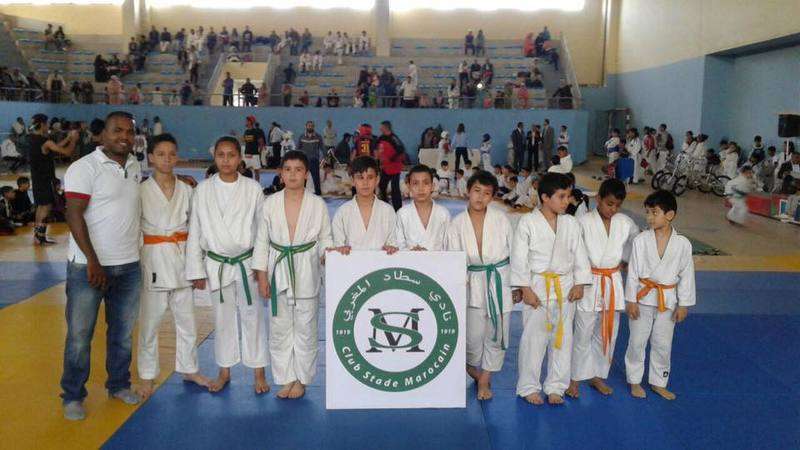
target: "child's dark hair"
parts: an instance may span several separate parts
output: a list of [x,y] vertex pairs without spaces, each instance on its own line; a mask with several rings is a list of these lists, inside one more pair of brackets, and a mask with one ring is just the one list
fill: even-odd
[[175,145],[177,148],[177,141],[173,135],[169,133],[164,133],[157,136],[153,137],[151,142],[147,149],[147,154],[152,154],[155,148],[158,144],[166,142]]
[[370,169],[374,170],[376,174],[380,173],[379,165],[376,159],[366,155],[364,156],[360,156],[354,159],[350,165],[350,172],[351,176],[357,174],[365,173]]
[[323,169],[332,169],[333,167],[329,162],[325,162],[324,164],[323,162]]
[[563,145],[559,145],[557,148],[557,151],[563,151],[568,153],[568,149],[567,147]]
[[30,184],[30,178],[23,176],[18,178],[17,177],[16,183],[18,187],[22,186],[24,184]]
[[661,189],[663,190],[658,190],[648,195],[644,202],[644,206],[652,208],[658,207],[665,213],[672,211],[677,212],[677,201],[675,196],[671,192]]
[[496,165],[494,165],[493,168],[496,169],[502,169],[502,166],[498,164]]
[[606,180],[601,183],[598,194],[600,199],[612,196],[618,200],[624,201],[626,197],[626,189],[625,184],[622,180],[612,178]]
[[286,153],[283,157],[281,161],[281,168],[289,161],[293,160],[302,162],[306,170],[310,169],[309,168],[309,163],[308,158],[305,153],[295,150],[291,150]]
[[442,163],[440,164],[442,167],[447,166],[449,166],[449,162],[445,160],[440,162]]
[[469,191],[474,184],[478,184],[491,187],[493,196],[498,191],[499,187],[497,179],[493,174],[487,171],[482,170],[478,170],[471,176],[467,182],[467,190]]
[[417,164],[410,169],[406,177],[406,183],[410,183],[412,175],[416,173],[426,173],[431,177],[431,181],[433,181],[433,174],[431,168],[423,164]]
[[7,193],[12,192],[13,192],[13,188],[10,186],[3,186],[1,187],[0,188],[0,196],[5,196]]
[[538,192],[540,201],[543,201],[544,196],[552,197],[558,190],[569,190],[572,184],[570,178],[564,174],[554,172],[550,172],[541,177],[539,184]]
[[457,174],[459,174],[463,176],[464,174],[464,170],[462,169],[458,169],[454,172]]
[[508,177],[508,181],[510,182],[517,183],[518,181],[518,180],[517,176],[511,175],[513,176]]
[[216,150],[221,144],[226,143],[232,144],[236,148],[238,153],[241,155],[241,146],[238,139],[236,137],[227,135],[229,136],[223,136],[217,139],[214,145],[214,150]]
[[574,187],[576,183],[576,179],[574,174],[571,172],[567,172],[569,173],[563,174],[569,179],[570,185],[571,186],[573,186]]

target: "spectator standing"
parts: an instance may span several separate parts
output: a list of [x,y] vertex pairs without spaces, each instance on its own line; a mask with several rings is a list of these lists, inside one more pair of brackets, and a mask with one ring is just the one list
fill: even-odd
[[525,143],[526,139],[523,122],[518,122],[516,128],[512,131],[511,138],[511,143],[513,147],[514,159],[514,163],[515,167],[518,172],[524,167]]
[[464,54],[465,56],[469,53],[474,56],[475,54],[474,36],[472,30],[469,30],[465,37],[464,44]]
[[230,72],[226,72],[226,77],[223,81],[223,106],[233,106],[233,97],[234,81],[231,76]]
[[402,171],[405,159],[405,148],[402,142],[393,132],[391,122],[385,121],[380,124],[381,135],[378,139],[378,154],[381,165],[381,177],[379,185],[380,198],[387,202],[387,187],[391,182],[391,203],[396,212],[402,207],[402,197],[400,189],[400,175]]
[[315,126],[313,121],[307,121],[305,131],[299,138],[299,150],[306,154],[309,162],[309,167],[314,185],[314,191],[316,195],[321,195],[320,174],[320,155],[323,149],[323,139],[315,130]]
[[545,169],[549,168],[552,163],[552,159],[555,141],[554,129],[550,125],[549,119],[545,119],[543,123],[542,132],[542,151],[543,165]]

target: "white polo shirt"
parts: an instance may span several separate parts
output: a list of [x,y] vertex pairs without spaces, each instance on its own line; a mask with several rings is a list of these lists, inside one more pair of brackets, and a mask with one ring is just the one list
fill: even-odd
[[[100,263],[104,266],[113,266],[131,263],[139,260],[140,223],[141,209],[139,184],[141,180],[141,171],[139,163],[133,155],[129,155],[124,168],[106,156],[101,147],[70,165],[66,172],[64,184],[66,198],[81,198],[90,200],[84,214],[89,236]],[[86,265],[87,259],[70,234],[68,260]]]

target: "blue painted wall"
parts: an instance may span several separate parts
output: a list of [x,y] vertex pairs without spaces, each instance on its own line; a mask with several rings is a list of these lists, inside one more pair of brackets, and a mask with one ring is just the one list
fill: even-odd
[[[217,137],[235,130],[240,136],[244,129],[245,116],[253,114],[266,129],[274,120],[297,135],[303,132],[306,120],[314,121],[320,133],[329,118],[340,136],[345,132],[353,132],[362,122],[370,123],[376,131],[381,121],[390,119],[396,132],[404,142],[410,154],[415,155],[422,131],[427,127],[441,125],[452,133],[460,122],[465,124],[470,146],[477,148],[484,133],[489,133],[494,140],[493,163],[505,163],[507,147],[511,132],[518,122],[523,122],[528,129],[532,123],[541,123],[546,117],[557,130],[560,125],[568,125],[571,141],[570,148],[576,163],[586,160],[587,136],[589,112],[572,110],[456,110],[415,109],[291,108],[276,107],[265,108],[178,107],[130,106],[123,108],[134,114],[138,120],[160,116],[166,130],[176,135],[180,144],[182,158],[211,159],[208,149]],[[27,103],[1,102],[0,107],[0,124],[8,128],[18,115],[27,120],[38,111],[72,120],[90,120],[95,117],[102,117],[118,107],[106,105],[33,104]]]
[[661,123],[666,123],[676,139],[688,130],[699,130],[701,123],[702,102],[704,73],[704,58],[695,58],[655,68],[626,73],[610,75],[610,82],[616,86],[616,107],[632,109],[632,124],[640,129],[646,125],[657,126]]
[[783,140],[778,137],[778,114],[785,112],[800,113],[800,46],[793,47],[735,58],[730,84],[732,93],[731,106],[727,119],[729,125],[728,134],[740,143],[750,146],[753,136],[759,134],[764,138],[766,145],[778,145]]

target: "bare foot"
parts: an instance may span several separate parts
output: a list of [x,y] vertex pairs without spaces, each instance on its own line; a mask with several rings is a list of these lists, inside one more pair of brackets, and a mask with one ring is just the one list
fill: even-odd
[[230,368],[220,368],[218,376],[216,379],[212,380],[208,383],[208,390],[211,392],[219,392],[229,383],[230,379]]
[[202,375],[198,372],[198,373],[187,374],[183,374],[183,380],[186,382],[191,382],[204,387],[208,387],[211,382],[209,378]]
[[631,384],[631,395],[636,398],[646,398],[646,393],[640,384]]
[[548,403],[552,405],[560,405],[564,403],[564,401],[563,397],[557,394],[549,394],[548,397]]
[[141,380],[141,382],[135,391],[143,400],[149,398],[154,391],[154,380]]
[[525,400],[530,403],[534,405],[542,405],[544,402],[540,394],[541,393],[536,392],[524,397]]
[[466,367],[466,371],[469,376],[477,383],[479,380],[481,372],[478,368],[468,365]]
[[492,398],[493,394],[491,390],[491,372],[485,370],[480,376],[478,380],[478,387],[477,400],[488,400]]
[[254,372],[254,383],[255,393],[258,395],[266,393],[270,391],[270,386],[266,380],[265,374],[265,370],[262,366],[262,368],[256,368]]
[[676,395],[672,392],[662,387],[651,385],[651,389],[662,397],[667,400],[674,400],[676,399]]
[[281,390],[277,392],[276,396],[279,398],[284,399],[289,398],[290,391],[291,391],[294,385],[298,381],[293,381],[283,386]]
[[604,395],[608,396],[613,393],[613,389],[604,382],[606,381],[600,378],[596,377],[589,381],[589,385],[594,388],[599,392]]
[[580,381],[572,380],[571,380],[568,388],[565,392],[566,395],[571,397],[574,398],[579,398],[580,394],[579,388],[580,384]]
[[305,386],[301,382],[297,381],[294,384],[289,393],[288,398],[291,399],[298,399],[304,396],[305,392]]

